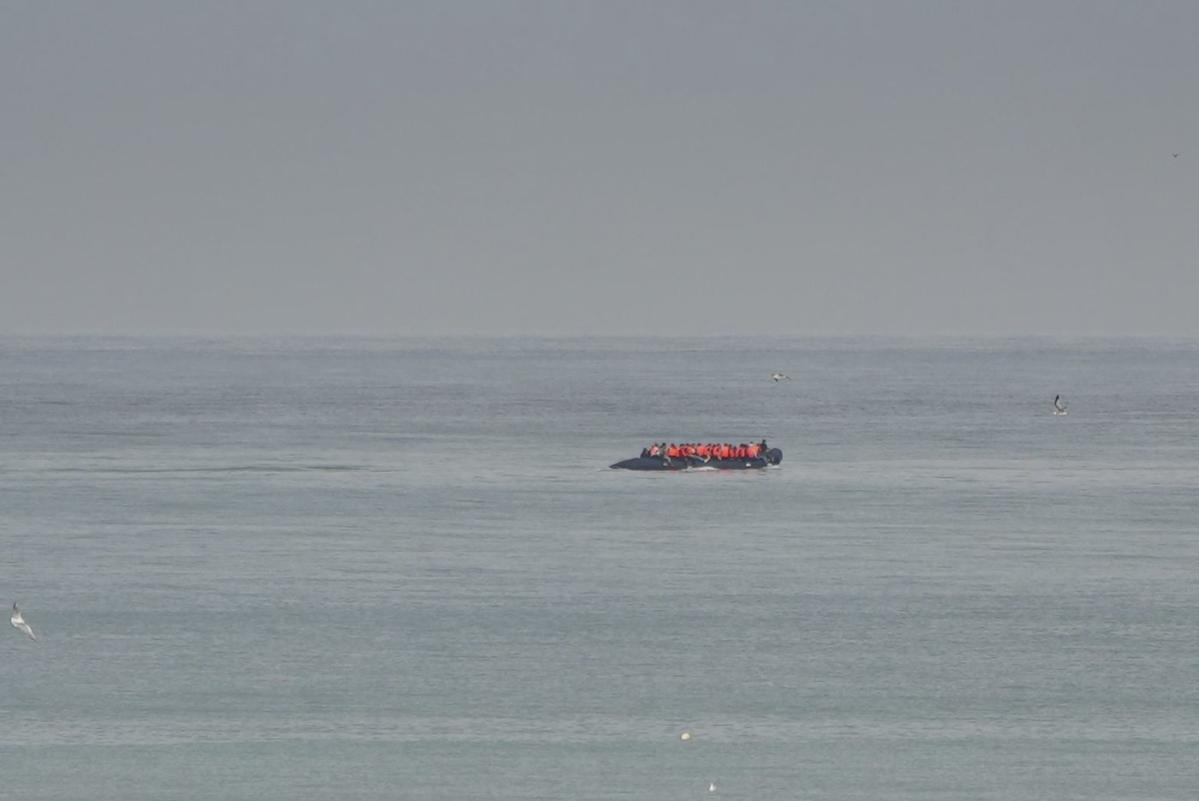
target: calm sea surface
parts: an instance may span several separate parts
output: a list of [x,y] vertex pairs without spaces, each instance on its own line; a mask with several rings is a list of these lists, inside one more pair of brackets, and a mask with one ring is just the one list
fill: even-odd
[[[1199,343],[1161,340],[610,339],[0,339],[0,603],[19,602],[40,640],[0,630],[0,799],[79,799],[513,799],[1011,799],[1194,799],[1199,791]],[[750,440],[765,436],[786,455],[780,469],[739,473],[640,474],[606,469],[652,440]],[[1055,393],[1069,401],[1069,417],[1050,414]]]

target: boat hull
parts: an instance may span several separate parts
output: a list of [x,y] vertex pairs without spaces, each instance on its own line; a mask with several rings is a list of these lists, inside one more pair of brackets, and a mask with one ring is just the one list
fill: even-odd
[[782,450],[773,447],[762,457],[749,458],[713,459],[706,460],[693,456],[669,458],[655,456],[649,457],[640,457],[624,460],[611,465],[611,469],[623,469],[643,471],[678,471],[690,469],[741,470],[754,469],[762,469],[769,466],[781,464],[782,458]]

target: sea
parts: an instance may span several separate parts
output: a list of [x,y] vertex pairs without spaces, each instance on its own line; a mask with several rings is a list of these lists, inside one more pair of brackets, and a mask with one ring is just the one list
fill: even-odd
[[[18,603],[37,640],[5,625],[0,641],[0,798],[16,801],[212,799],[427,799],[431,801],[613,799],[1190,801],[1199,795],[1199,341],[1163,339],[714,337],[710,338],[6,337],[0,343],[0,604]],[[608,468],[654,441],[759,441],[784,451],[777,469],[641,473]],[[1069,415],[1053,415],[1052,398],[1061,394]]]

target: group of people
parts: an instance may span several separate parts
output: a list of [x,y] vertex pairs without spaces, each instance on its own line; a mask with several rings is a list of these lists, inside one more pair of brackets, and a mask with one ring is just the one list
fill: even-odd
[[764,438],[760,443],[743,443],[734,446],[729,443],[686,443],[679,445],[672,443],[655,443],[644,449],[641,454],[642,458],[653,457],[661,457],[667,459],[693,457],[705,459],[744,459],[764,457],[768,449],[767,443]]

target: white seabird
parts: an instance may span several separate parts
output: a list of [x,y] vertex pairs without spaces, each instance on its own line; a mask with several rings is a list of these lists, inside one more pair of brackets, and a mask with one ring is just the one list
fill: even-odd
[[781,372],[773,372],[770,377],[777,383],[781,380],[791,380],[791,377]]
[[714,782],[710,782],[708,788],[708,792],[715,792],[716,790],[716,785]]
[[1054,410],[1054,415],[1060,416],[1068,414],[1066,404],[1062,403],[1060,395],[1056,395],[1053,402]]
[[13,627],[21,631],[34,640],[38,640],[30,626],[24,620],[16,603],[14,603],[12,609],[10,622]]

